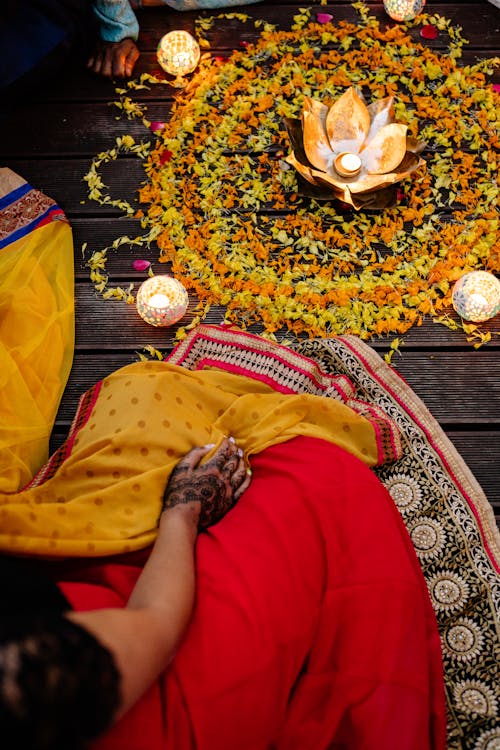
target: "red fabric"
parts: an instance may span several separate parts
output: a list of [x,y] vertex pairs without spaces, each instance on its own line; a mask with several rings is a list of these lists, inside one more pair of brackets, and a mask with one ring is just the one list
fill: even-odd
[[[340,448],[319,440],[301,437],[269,449],[252,458],[253,482],[235,509],[222,522],[200,536],[197,545],[197,598],[192,622],[171,667],[134,708],[94,746],[94,750],[266,750],[432,750],[445,749],[445,708],[439,637],[425,582],[406,530],[388,493],[370,470]],[[77,609],[116,605],[127,597],[140,570],[140,555],[96,564],[82,563],[61,587]]]

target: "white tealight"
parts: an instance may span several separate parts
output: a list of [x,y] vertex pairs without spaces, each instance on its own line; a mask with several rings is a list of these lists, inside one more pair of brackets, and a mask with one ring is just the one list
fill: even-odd
[[347,176],[345,177],[355,176],[360,171],[362,162],[360,158],[357,154],[345,152],[338,155],[335,160],[335,170],[342,176]]
[[165,294],[159,293],[155,293],[149,300],[149,304],[151,307],[160,308],[168,307],[170,303],[169,298]]

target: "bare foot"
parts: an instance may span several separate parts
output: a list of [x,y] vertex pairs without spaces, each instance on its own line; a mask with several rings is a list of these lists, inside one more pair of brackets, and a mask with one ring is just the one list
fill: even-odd
[[208,462],[200,465],[201,459],[214,448],[211,445],[193,449],[178,463],[171,475],[164,493],[163,511],[179,504],[194,503],[199,506],[199,528],[205,528],[216,523],[231,509],[250,483],[251,475],[245,464],[242,452],[232,439],[225,438]]

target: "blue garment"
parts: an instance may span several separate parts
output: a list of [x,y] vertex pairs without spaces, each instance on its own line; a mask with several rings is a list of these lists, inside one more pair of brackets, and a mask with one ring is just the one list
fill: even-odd
[[100,35],[101,39],[106,42],[117,42],[129,37],[137,41],[139,31],[139,26],[135,15],[128,1],[129,0],[94,0],[93,5],[94,13],[99,23]]
[[251,4],[258,2],[260,0],[164,0],[165,4],[174,9],[181,11],[200,9],[213,9]]

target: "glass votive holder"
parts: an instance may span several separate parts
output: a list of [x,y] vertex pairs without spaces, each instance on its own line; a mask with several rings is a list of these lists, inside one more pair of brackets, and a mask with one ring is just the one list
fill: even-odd
[[175,30],[168,33],[162,37],[159,43],[157,53],[157,58],[160,65],[166,72],[175,77],[174,85],[178,86],[183,85],[182,77],[194,71],[198,64],[200,59],[200,48],[193,36],[186,31],[182,30]]
[[137,291],[136,302],[137,310],[142,319],[152,326],[169,326],[181,319],[187,310],[189,300],[187,292],[183,285],[175,278],[164,275],[158,275],[150,278],[143,282]]
[[473,271],[465,274],[455,283],[452,294],[453,307],[462,318],[474,322],[481,322],[492,318],[500,312],[500,282],[493,274],[483,271]]
[[397,21],[409,21],[416,17],[422,10],[425,4],[425,0],[383,0],[386,13],[393,19]]

